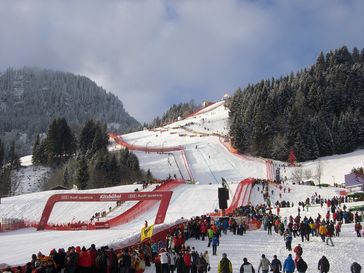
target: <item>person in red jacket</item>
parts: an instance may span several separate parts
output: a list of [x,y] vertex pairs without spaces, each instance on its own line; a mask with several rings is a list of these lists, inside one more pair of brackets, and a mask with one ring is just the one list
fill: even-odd
[[298,260],[300,260],[298,259],[302,257],[303,251],[303,250],[300,244],[298,244],[294,249],[293,251],[297,254],[296,255],[294,262],[295,260],[295,263],[296,265]]
[[191,256],[189,252],[187,251],[185,251],[183,257],[185,264],[186,269],[186,273],[190,273],[191,265],[192,265]]
[[205,239],[205,237],[207,233],[208,228],[207,227],[206,222],[205,224],[204,222],[200,224],[200,232],[202,237],[202,241],[206,240]]
[[85,247],[82,247],[82,249],[79,254],[78,264],[79,268],[79,272],[82,273],[90,273],[91,271],[91,267],[92,263],[91,256],[89,251],[87,251]]

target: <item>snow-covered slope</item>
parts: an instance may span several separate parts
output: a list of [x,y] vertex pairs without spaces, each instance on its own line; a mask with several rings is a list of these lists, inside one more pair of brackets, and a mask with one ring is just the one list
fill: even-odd
[[[123,139],[133,145],[148,147],[162,147],[180,146],[184,148],[186,158],[196,184],[182,185],[175,189],[168,210],[165,223],[173,223],[182,217],[186,218],[214,211],[218,206],[217,190],[222,177],[226,178],[233,193],[239,181],[247,177],[265,178],[267,174],[267,167],[265,159],[233,154],[223,144],[222,136],[227,135],[227,121],[228,113],[221,101],[186,119],[152,131],[143,131],[124,135]],[[88,246],[94,242],[97,246],[106,245],[119,247],[138,235],[145,220],[152,224],[156,214],[157,206],[128,223],[108,230],[82,231],[46,231],[38,232],[33,229],[20,230],[12,232],[0,233],[0,263],[17,264],[27,262],[31,254],[40,251],[47,253],[50,249],[75,245]],[[247,236],[228,236],[223,238],[218,251],[218,257],[211,257],[212,272],[216,272],[217,263],[222,252],[227,252],[234,265],[234,271],[238,270],[244,256],[248,257],[256,268],[260,256],[264,252],[269,258],[276,253],[282,261],[287,254],[282,237],[275,235],[268,237],[264,231],[248,232]],[[313,238],[310,242],[304,243],[304,257],[313,273],[320,255],[325,254],[333,263],[332,272],[348,272],[348,263],[355,260],[359,261],[364,247],[363,241],[354,237],[352,225],[343,226],[343,237],[334,240],[336,244],[334,249],[322,244],[318,238]],[[302,163],[302,173],[310,168],[312,176],[320,163],[321,183],[340,183],[353,166],[360,166],[364,159],[364,151],[360,150],[349,154],[322,158],[318,161]],[[0,206],[0,217],[16,217],[38,222],[46,200],[56,191],[49,191],[23,195],[2,199]],[[143,169],[150,169],[155,177],[162,178],[174,175],[188,179],[189,174],[184,162],[184,156],[180,151],[166,153],[154,153],[136,152]],[[49,221],[55,223],[62,223],[74,220],[88,220],[95,212],[106,210],[114,203],[61,203],[56,205]],[[309,186],[289,185],[292,193],[282,193],[282,199],[295,203],[295,207],[281,210],[282,215],[286,217],[297,212],[297,201],[302,201],[316,192],[322,196],[330,198],[338,193],[339,189],[334,187],[321,188]],[[132,191],[138,186],[133,185],[91,190],[85,192],[125,192]],[[299,168],[283,167],[283,162],[274,162],[274,166],[280,166],[282,176],[289,178]],[[262,203],[262,197],[256,187],[252,189],[252,204]],[[324,214],[327,209],[315,206],[303,214],[315,216],[319,213]],[[196,246],[200,252],[206,249],[206,243],[192,240],[187,243]],[[279,198],[279,188],[273,187],[273,202]],[[116,213],[120,213],[132,205],[129,201]],[[336,262],[342,256],[346,262]],[[112,149],[120,149],[119,145],[113,145]],[[348,245],[354,252],[349,254]],[[296,238],[293,245],[299,243]],[[149,269],[145,272],[155,272]]]
[[[228,121],[228,110],[224,105],[224,101],[220,101],[187,118],[160,128],[123,135],[123,139],[130,144],[148,148],[155,147],[163,148],[180,146],[185,149],[187,160],[191,168],[193,179],[202,184],[215,183],[221,182],[221,176],[228,181],[237,182],[248,177],[267,178],[267,172],[266,159],[232,154],[222,143],[229,130]],[[299,167],[288,167],[286,162],[273,161],[273,174],[279,166],[282,180],[287,176],[287,181],[292,181],[293,174],[301,173],[301,180],[311,179],[317,183],[320,173],[320,183],[331,184],[344,184],[344,174],[349,173],[353,167],[363,166],[364,158],[364,150],[359,150],[348,154],[323,157],[317,160],[301,163]],[[155,177],[162,179],[174,174],[178,177],[189,179],[185,166],[177,163],[181,161],[181,156],[179,152],[173,152],[168,156],[164,154],[137,152],[141,165],[145,169],[150,169]]]

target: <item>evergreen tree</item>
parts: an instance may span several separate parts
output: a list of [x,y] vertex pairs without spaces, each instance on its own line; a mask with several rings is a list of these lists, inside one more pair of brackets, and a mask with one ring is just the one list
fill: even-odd
[[108,175],[112,185],[117,185],[120,180],[120,169],[115,155],[112,155],[110,161],[109,166],[109,170]]
[[87,151],[91,149],[94,139],[96,131],[96,125],[94,121],[95,120],[89,120],[82,129],[80,136],[79,145],[80,151],[85,154]]
[[129,155],[127,161],[127,165],[131,170],[135,171],[139,171],[140,167],[139,166],[139,161],[137,157],[134,153],[129,153]]
[[49,166],[56,166],[62,163],[71,157],[75,152],[77,147],[75,138],[65,119],[61,118],[53,121],[49,127],[47,134],[46,143],[47,159]]
[[46,143],[43,139],[43,141],[40,140],[39,134],[36,138],[36,140],[33,146],[32,163],[35,165],[43,165],[47,164],[47,154]]
[[64,187],[69,188],[70,184],[70,176],[68,170],[68,168],[66,167],[63,174],[63,179],[62,183]]
[[80,190],[86,189],[88,184],[89,178],[88,165],[86,160],[85,157],[81,157],[81,158],[79,161],[79,166],[77,172],[77,176],[76,181],[78,186]]
[[96,129],[94,137],[92,142],[92,146],[91,150],[93,154],[97,152],[98,151],[104,151],[107,149],[108,141],[108,136],[106,132],[106,129],[101,127],[101,125],[99,125]]
[[356,47],[351,54],[345,46],[325,55],[321,52],[317,59],[316,64],[295,74],[291,74],[281,78],[261,81],[254,85],[248,85],[244,90],[238,89],[229,103],[229,110],[230,134],[232,145],[241,152],[259,156],[272,157],[281,160],[286,160],[286,153],[282,152],[294,147],[298,160],[302,161],[338,153],[350,152],[364,144],[364,67],[363,63],[364,50],[359,51]]
[[1,140],[0,138],[0,170],[3,165],[5,157],[5,149],[4,145]]
[[16,152],[15,145],[15,141],[12,141],[10,146],[9,153],[9,162],[12,170],[13,169],[17,169],[21,166],[20,159]]

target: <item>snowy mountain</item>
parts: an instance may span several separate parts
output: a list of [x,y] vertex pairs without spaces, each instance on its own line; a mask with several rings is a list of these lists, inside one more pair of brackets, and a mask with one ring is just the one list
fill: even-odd
[[63,72],[34,68],[30,68],[14,69],[10,68],[0,75],[0,136],[4,142],[8,143],[13,140],[17,140],[17,154],[29,153],[34,142],[36,135],[45,133],[52,120],[60,117],[64,117],[70,125],[77,126],[83,124],[90,119],[94,119],[99,120],[107,124],[115,130],[121,132],[126,132],[141,125],[125,111],[123,104],[115,95],[107,92],[101,87],[96,85],[96,83],[86,77]]

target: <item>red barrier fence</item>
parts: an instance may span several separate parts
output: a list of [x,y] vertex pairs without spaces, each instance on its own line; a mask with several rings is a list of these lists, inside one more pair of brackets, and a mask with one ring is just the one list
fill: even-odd
[[[157,203],[157,201],[153,200],[142,200],[144,201],[140,201],[132,207],[120,215],[114,218],[109,220],[110,226],[114,226],[126,223],[132,220],[133,220],[141,214],[144,213],[150,209],[153,205]],[[184,181],[182,180],[172,180],[162,184],[157,188],[152,192],[166,191],[169,191],[184,183]]]
[[131,151],[140,151],[148,153],[166,153],[177,152],[181,152],[182,159],[185,167],[189,176],[189,181],[194,181],[191,169],[188,161],[186,155],[184,148],[182,146],[162,147],[150,147],[130,144],[124,140],[123,140],[122,136],[111,133],[109,133],[109,137],[113,139],[117,144],[129,149]]
[[[122,201],[128,201],[151,200],[160,200],[160,205],[155,219],[155,223],[158,224],[163,223],[169,204],[171,197],[173,192],[169,191],[158,191],[156,192],[142,192],[120,193],[79,193],[81,194],[75,193],[55,194],[50,197],[49,198],[45,206],[40,220],[38,226],[38,230],[43,230],[46,228],[49,217],[56,202],[99,202]],[[115,224],[112,218],[109,222],[110,225]]]

